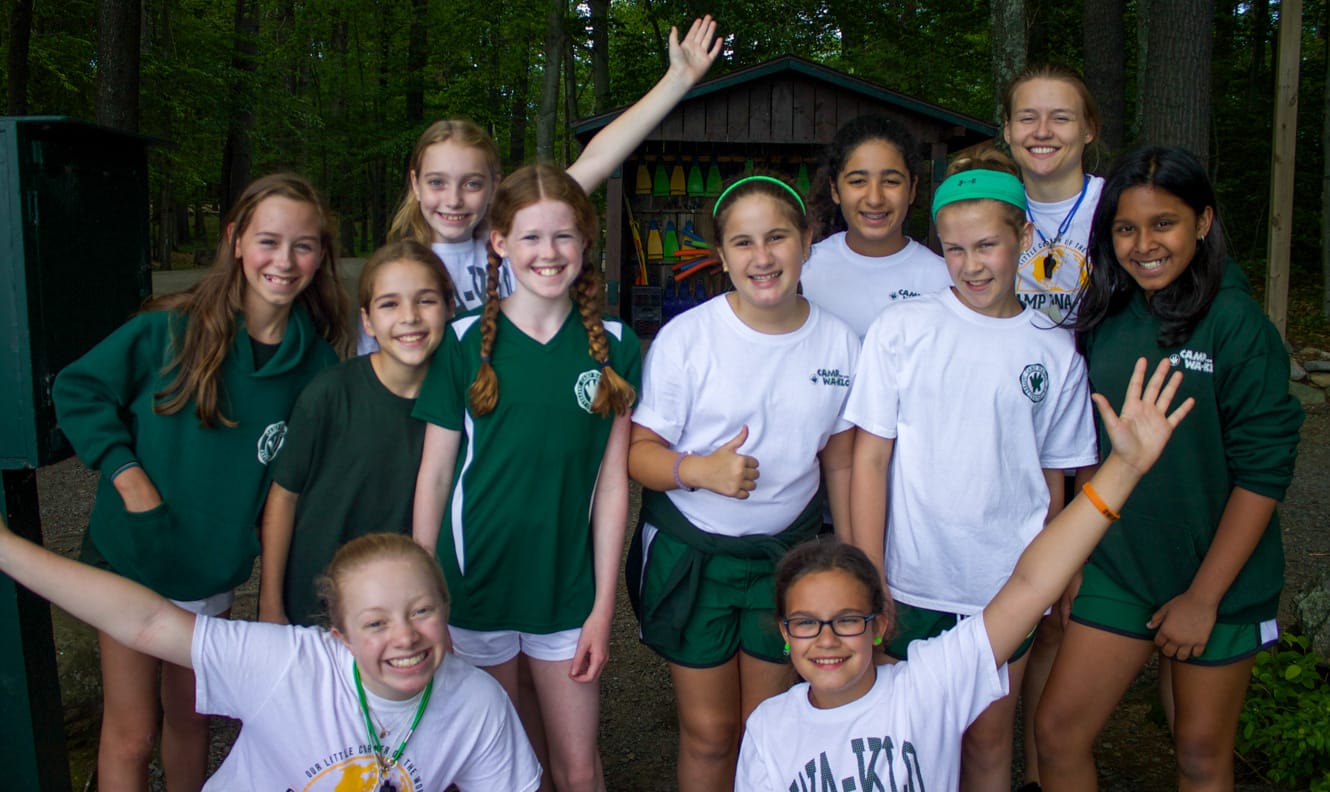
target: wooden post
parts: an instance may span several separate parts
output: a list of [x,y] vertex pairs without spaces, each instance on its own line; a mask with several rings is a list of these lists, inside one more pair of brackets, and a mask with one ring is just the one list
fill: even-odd
[[622,316],[623,293],[631,293],[631,280],[626,288],[623,283],[622,251],[623,247],[623,185],[624,179],[622,163],[610,177],[607,184],[604,260],[604,276],[607,288],[606,307],[607,312],[615,316]]
[[1282,336],[1286,334],[1293,197],[1302,12],[1302,0],[1283,0],[1280,6],[1278,42],[1278,80],[1275,107],[1272,148],[1272,169],[1267,257],[1266,303],[1267,314]]

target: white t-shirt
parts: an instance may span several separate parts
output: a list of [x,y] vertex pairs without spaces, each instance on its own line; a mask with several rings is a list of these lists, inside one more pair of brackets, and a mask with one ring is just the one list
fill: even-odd
[[951,281],[944,260],[926,247],[911,239],[901,251],[886,257],[864,256],[853,251],[848,245],[845,232],[838,232],[815,244],[801,274],[802,293],[811,301],[849,324],[862,339],[873,321],[887,305],[950,287]]
[[740,500],[702,489],[669,491],[667,495],[696,528],[729,536],[780,533],[801,512],[819,488],[820,468],[816,457],[831,435],[852,428],[842,415],[859,354],[859,339],[849,326],[811,303],[809,316],[799,329],[785,334],[763,334],[747,326],[736,315],[723,294],[672,319],[659,331],[646,356],[640,401],[632,416],[633,422],[654,431],[676,450],[707,455],[736,436],[746,423],[750,434],[738,452],[757,458],[761,475],[748,499]]
[[[465,242],[455,243],[431,243],[431,249],[443,262],[454,287],[454,312],[458,314],[483,306],[487,295],[488,271],[488,249],[485,239],[476,238]],[[510,265],[506,259],[500,265],[499,292],[500,300],[513,292],[513,277]],[[379,350],[377,342],[365,333],[362,322],[357,321],[357,354],[367,354]]]
[[885,310],[869,331],[844,415],[854,424],[879,437],[895,439],[890,476],[885,555],[886,579],[895,598],[916,607],[971,615],[982,610],[1008,578],[1021,552],[1043,527],[1050,497],[1042,469],[1072,469],[1097,463],[1096,441],[1085,365],[1070,334],[1056,329],[1044,315],[1028,308],[1015,317],[996,319],[974,312],[949,290],[914,299]]
[[967,619],[935,638],[911,643],[906,662],[878,666],[875,685],[864,697],[840,707],[821,709],[811,705],[806,682],[760,704],[748,719],[738,761],[735,792],[784,792],[788,790],[956,790],[959,783],[962,737],[966,728],[994,701],[1008,693],[1007,666],[997,667],[981,617]]
[[[197,711],[240,719],[244,725],[228,757],[204,787],[208,790],[293,790],[297,792],[329,792],[336,789],[370,789],[378,773],[352,676],[353,659],[349,651],[325,630],[199,616],[193,635],[192,658],[196,673]],[[449,653],[437,671],[430,702],[398,763],[388,772],[398,791],[433,792],[454,783],[464,790],[537,790],[542,772],[507,695],[493,678]],[[371,696],[371,708],[393,731],[381,740],[392,754],[407,729],[417,702],[391,703]]]
[[[1057,322],[1069,314],[1073,317],[1063,325],[1069,329],[1074,321],[1074,304],[1089,275],[1088,239],[1094,214],[1101,195],[1104,178],[1091,176],[1080,206],[1076,206],[1080,193],[1062,201],[1047,203],[1028,200],[1029,214],[1036,227],[1031,247],[1020,256],[1016,289],[1023,304],[1042,311]],[[1073,208],[1077,207],[1066,230],[1056,246],[1052,246],[1060,226]],[[1047,272],[1046,261],[1052,247],[1054,265],[1051,272]]]

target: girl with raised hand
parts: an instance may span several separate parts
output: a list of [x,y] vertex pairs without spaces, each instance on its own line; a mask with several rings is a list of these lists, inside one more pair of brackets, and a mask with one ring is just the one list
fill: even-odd
[[1083,171],[1084,149],[1097,137],[1100,124],[1098,106],[1080,74],[1060,63],[1029,66],[1011,82],[1003,98],[1003,135],[1020,170],[1028,198],[1027,215],[1033,225],[1033,242],[1021,255],[1017,288],[1021,301],[1070,328],[1074,323],[1077,301],[1090,273],[1090,256],[1088,244],[1090,224],[1105,181]]
[[654,340],[647,359],[642,402],[634,414],[629,473],[644,486],[641,522],[627,564],[629,588],[641,625],[642,641],[670,663],[680,723],[678,780],[681,790],[721,790],[731,787],[744,720],[761,701],[785,689],[791,681],[772,611],[772,573],[783,550],[819,531],[823,513],[822,477],[837,531],[847,531],[852,431],[841,415],[858,358],[859,338],[848,325],[797,294],[801,269],[812,237],[802,199],[788,184],[770,175],[751,175],[734,181],[713,204],[714,244],[735,288],[671,320]]
[[412,501],[426,426],[410,413],[452,310],[454,289],[439,259],[424,245],[405,239],[382,247],[371,256],[360,275],[358,292],[362,330],[379,345],[373,353],[351,359],[321,373],[299,396],[292,413],[282,453],[274,463],[271,486],[262,518],[262,569],[259,616],[265,621],[311,625],[323,620],[315,583],[338,547],[357,536],[373,532],[410,533]]
[[896,302],[947,288],[951,284],[942,258],[904,234],[904,226],[917,191],[920,162],[918,144],[913,135],[896,121],[880,116],[863,116],[844,125],[822,153],[814,193],[809,202],[821,240],[814,244],[801,276],[803,294],[813,303],[850,324],[861,338],[884,308]]
[[[422,133],[411,155],[407,189],[389,230],[389,239],[411,239],[430,246],[444,263],[456,289],[455,302],[459,313],[479,307],[486,301],[488,264],[486,220],[501,176],[498,149],[489,134],[470,120],[452,119],[435,122]],[[597,189],[707,71],[720,52],[721,41],[715,38],[716,24],[709,15],[694,21],[682,39],[676,27],[670,29],[668,70],[658,83],[644,96],[590,140],[576,161],[566,171],[588,193]],[[512,274],[506,266],[500,269],[499,297],[506,297],[513,289]],[[373,343],[362,334],[359,346],[361,353],[373,350]]]
[[[604,286],[589,254],[598,229],[595,208],[573,176],[546,164],[521,168],[501,183],[491,209],[488,296],[484,312],[455,318],[424,382],[413,414],[428,423],[416,488],[413,525],[415,539],[438,556],[454,597],[452,631],[456,653],[495,676],[522,709],[518,683],[518,655],[526,659],[537,694],[554,786],[561,790],[602,789],[603,781],[598,747],[599,677],[607,658],[628,505],[627,456],[629,420],[641,367],[640,342],[627,325],[602,316]],[[515,283],[512,295],[500,301],[497,277],[501,256],[511,263]]]
[[[1048,317],[1020,303],[1013,287],[1019,255],[1031,239],[1023,188],[1009,159],[991,150],[974,159],[957,160],[934,195],[933,213],[953,287],[887,308],[870,328],[845,415],[856,427],[851,491],[853,542],[882,566],[896,602],[898,635],[886,644],[887,654],[905,660],[911,642],[931,637],[982,610],[1009,576],[1021,552],[1064,504],[1063,471],[1095,462],[1094,432],[1084,364],[1069,333],[1059,331]],[[967,729],[961,787],[967,790],[1009,790],[1016,693],[996,702]],[[1030,648],[1026,641],[1007,656],[1014,689],[1018,691]]]
[[861,550],[835,541],[813,541],[797,547],[786,556],[776,575],[776,606],[793,664],[805,682],[761,705],[748,720],[735,788],[744,792],[782,792],[789,789],[909,789],[954,790],[961,787],[962,733],[991,703],[1008,693],[1008,674],[1004,659],[1016,651],[1107,530],[1135,485],[1160,455],[1171,433],[1194,405],[1190,398],[1169,413],[1183,376],[1160,364],[1144,386],[1146,362],[1136,362],[1118,415],[1103,396],[1094,396],[1114,450],[1085,489],[1023,551],[1011,575],[979,614],[932,638],[912,644],[907,662],[876,666],[873,650],[896,629],[890,603],[874,564]]
[[13,535],[0,520],[0,571],[126,646],[198,675],[198,709],[240,720],[243,726],[225,761],[204,788],[218,791],[272,789],[442,790],[454,783],[464,790],[536,790],[541,772],[509,701],[492,679],[448,653],[448,592],[434,560],[409,538],[391,534],[363,535],[339,549],[320,584],[332,624],[331,630],[221,619],[184,610],[145,587],[111,573],[65,559]]
[[[57,376],[53,391],[60,426],[83,462],[101,473],[82,560],[119,572],[198,614],[227,614],[235,587],[247,579],[259,548],[255,529],[269,481],[269,465],[281,448],[291,407],[302,388],[321,370],[336,362],[334,347],[347,347],[344,298],[336,277],[332,224],[315,189],[299,176],[278,173],[251,182],[226,218],[213,267],[193,289],[158,299]],[[195,680],[187,664],[164,662],[103,631],[99,636],[104,698],[97,776],[102,790],[144,789],[160,719],[163,769],[171,792],[200,788],[207,768],[207,719],[195,713]]]
[[[1288,392],[1288,357],[1279,334],[1247,292],[1242,272],[1227,259],[1213,190],[1201,163],[1183,149],[1154,147],[1122,157],[1108,176],[1091,231],[1091,252],[1096,263],[1077,318],[1077,338],[1097,390],[1110,392],[1128,376],[1131,361],[1141,354],[1187,373],[1181,394],[1196,399],[1195,414],[1122,509],[1121,529],[1104,538],[1088,564],[1036,719],[1041,784],[1048,790],[1095,790],[1094,740],[1136,674],[1155,651],[1172,673],[1172,702],[1180,790],[1233,789],[1233,744],[1255,653],[1277,640],[1275,618],[1282,586],[1283,554],[1276,507],[1292,477],[1302,410]],[[1100,426],[1100,454],[1116,450],[1117,438]]]

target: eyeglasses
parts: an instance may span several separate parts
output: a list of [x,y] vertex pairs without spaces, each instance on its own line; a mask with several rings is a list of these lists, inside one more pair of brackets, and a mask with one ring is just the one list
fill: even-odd
[[782,622],[791,638],[812,639],[819,637],[824,626],[829,626],[835,635],[841,637],[855,637],[863,634],[867,631],[868,625],[877,615],[843,615],[830,620],[821,620],[809,617],[786,618]]

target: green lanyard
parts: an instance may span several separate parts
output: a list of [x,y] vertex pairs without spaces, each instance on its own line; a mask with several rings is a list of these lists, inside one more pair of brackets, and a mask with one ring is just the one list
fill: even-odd
[[406,734],[390,759],[385,759],[385,751],[380,742],[372,721],[366,695],[357,664],[353,664],[353,676],[370,741],[374,748],[380,775],[387,789],[387,779],[382,777],[388,770],[397,763],[421,719],[430,699],[434,680],[431,678],[425,689],[420,703]]

